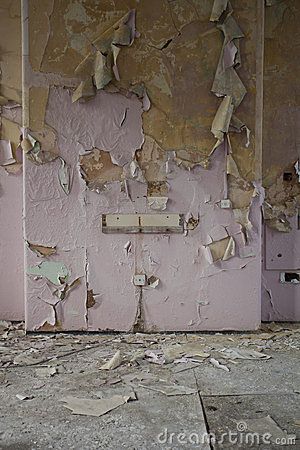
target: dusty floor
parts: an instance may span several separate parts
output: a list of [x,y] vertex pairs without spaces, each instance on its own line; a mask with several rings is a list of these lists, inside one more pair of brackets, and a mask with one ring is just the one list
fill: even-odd
[[[105,449],[160,449],[259,448],[263,449],[300,448],[299,434],[300,430],[300,327],[288,324],[270,324],[257,333],[237,334],[176,334],[146,335],[137,333],[132,335],[74,334],[24,334],[22,324],[12,325],[0,321],[0,403],[0,449],[76,449],[80,450]],[[115,369],[101,368],[106,362]],[[117,404],[117,408],[99,415]],[[74,397],[95,401],[74,400]]]

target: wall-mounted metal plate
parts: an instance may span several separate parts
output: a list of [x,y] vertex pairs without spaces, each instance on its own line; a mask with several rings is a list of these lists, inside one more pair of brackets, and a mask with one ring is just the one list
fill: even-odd
[[122,233],[126,234],[135,233],[184,233],[184,214],[165,213],[167,214],[106,214],[102,215],[102,229],[103,233]]

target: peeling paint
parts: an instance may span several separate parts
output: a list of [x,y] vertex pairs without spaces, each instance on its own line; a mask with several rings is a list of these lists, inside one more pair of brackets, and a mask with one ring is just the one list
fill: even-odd
[[[29,8],[29,49],[28,86],[30,127],[24,131],[22,145],[25,155],[25,236],[30,243],[55,244],[56,252],[46,256],[55,269],[37,264],[39,255],[27,248],[26,255],[30,276],[26,278],[28,329],[35,329],[47,322],[49,327],[69,329],[140,331],[188,329],[255,328],[259,321],[258,277],[260,232],[258,199],[254,197],[254,136],[249,139],[249,130],[255,129],[255,90],[252,85],[256,75],[256,35],[257,10],[244,0],[232,12],[230,2],[225,2],[219,15],[214,6],[212,17],[215,23],[209,22],[213,1],[207,1],[201,7],[194,2],[137,1],[134,12],[130,3],[112,5],[106,2],[88,7],[86,2],[48,0],[43,8],[35,1]],[[157,225],[163,216],[179,218],[178,234],[173,234],[167,224],[151,234],[140,232],[127,236],[130,230],[120,227],[118,234],[107,232],[102,219],[116,216],[148,219]],[[133,274],[144,274],[149,283],[142,287],[132,284]],[[237,74],[242,56],[245,60],[241,72],[243,83]],[[236,288],[234,294],[224,293],[228,286]],[[243,34],[243,55],[240,54],[239,41]],[[236,314],[238,300],[243,315]],[[227,199],[231,207],[219,207]],[[215,134],[219,144],[213,152]],[[238,107],[241,119],[233,115]],[[101,295],[101,308],[95,299]],[[194,302],[201,292],[201,303]],[[203,315],[200,306],[207,306]],[[135,16],[139,32],[135,31]],[[42,97],[38,105],[38,91]],[[36,30],[41,34],[39,43]]]
[[63,263],[57,262],[50,262],[46,261],[38,264],[39,265],[28,267],[27,270],[27,274],[32,275],[39,277],[44,277],[48,279],[52,283],[55,285],[60,285],[64,283],[69,276],[69,272],[67,268]]

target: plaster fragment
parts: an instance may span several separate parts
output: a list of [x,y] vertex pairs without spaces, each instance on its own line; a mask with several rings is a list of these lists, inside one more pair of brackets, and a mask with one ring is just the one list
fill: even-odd
[[112,370],[120,366],[121,365],[123,360],[121,354],[120,350],[118,350],[110,360],[100,367],[101,370]]
[[51,367],[47,366],[49,367],[45,367],[37,368],[36,371],[36,375],[39,377],[48,378],[54,376],[57,372],[57,368],[55,367]]
[[80,398],[69,396],[65,397],[61,400],[64,402],[63,406],[68,409],[72,411],[72,414],[82,415],[93,416],[99,417],[114,409],[115,409],[133,399],[133,395],[128,395],[124,396],[120,395],[115,395],[109,398],[95,399]]
[[151,380],[149,382],[141,384],[138,386],[154,391],[162,393],[167,396],[188,395],[195,394],[198,392],[197,389],[191,388],[162,380],[155,381]]
[[227,372],[230,372],[230,370],[227,366],[222,364],[217,360],[215,358],[211,358],[210,360],[211,364],[217,368],[221,369]]
[[69,276],[69,272],[67,268],[64,264],[60,262],[56,262],[44,261],[35,266],[31,266],[27,268],[27,274],[31,275],[35,275],[38,277],[43,277],[47,279],[55,285],[60,285],[64,283]]

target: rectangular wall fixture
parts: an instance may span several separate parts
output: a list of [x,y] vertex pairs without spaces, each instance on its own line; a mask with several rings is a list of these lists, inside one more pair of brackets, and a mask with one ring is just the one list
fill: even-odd
[[110,233],[122,233],[126,234],[131,233],[184,233],[184,214],[179,214],[169,213],[167,214],[102,214],[102,232],[107,234]]

